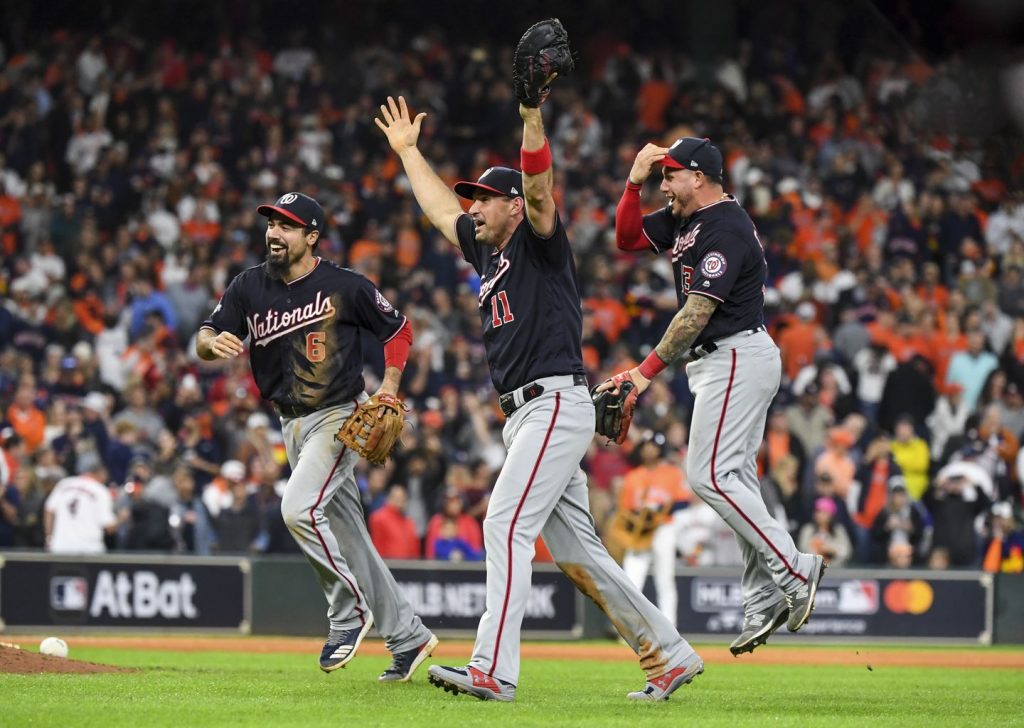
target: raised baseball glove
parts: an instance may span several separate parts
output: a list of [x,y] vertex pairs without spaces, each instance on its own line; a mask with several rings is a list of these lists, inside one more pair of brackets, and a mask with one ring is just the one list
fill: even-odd
[[513,83],[515,94],[520,103],[528,107],[538,107],[546,98],[550,90],[550,84],[554,75],[563,77],[569,74],[575,67],[567,33],[558,19],[552,18],[535,23],[523,35],[516,46],[513,63]]
[[609,379],[617,387],[598,392],[596,386],[591,392],[595,408],[596,432],[622,445],[627,436],[639,393],[627,370]]
[[370,397],[368,401],[361,405],[350,415],[334,437],[371,462],[380,465],[385,463],[387,458],[403,431],[405,405],[401,400],[391,394],[379,393]]

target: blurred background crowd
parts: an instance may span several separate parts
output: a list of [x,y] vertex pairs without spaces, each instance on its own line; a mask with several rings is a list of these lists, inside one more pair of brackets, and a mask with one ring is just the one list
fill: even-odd
[[[71,3],[5,4],[0,13],[0,547],[44,548],[47,497],[64,476],[83,474],[109,486],[113,515],[103,520],[108,548],[207,553],[294,551],[278,509],[288,469],[274,410],[259,398],[245,356],[223,364],[197,361],[191,339],[234,275],[264,259],[264,223],[254,207],[292,189],[317,197],[331,218],[318,253],[368,276],[412,321],[416,338],[401,390],[412,408],[404,446],[386,467],[357,470],[373,540],[386,558],[480,559],[488,492],[504,459],[500,414],[483,357],[474,272],[425,219],[372,117],[387,94],[405,94],[414,112],[429,112],[420,146],[446,181],[473,179],[492,164],[517,166],[521,124],[508,79],[511,51],[523,28],[548,13],[496,8],[472,30],[443,20],[459,17],[455,4],[430,11],[387,2],[350,3],[341,9],[260,3],[110,3],[89,11]],[[560,14],[580,54],[576,76],[560,80],[544,110],[554,161],[557,202],[575,251],[583,302],[585,361],[592,384],[640,360],[658,340],[677,306],[668,259],[616,251],[613,213],[635,153],[645,142],[708,135],[726,154],[726,184],[755,219],[768,256],[767,325],[783,351],[784,384],[770,413],[759,463],[766,503],[806,549],[826,553],[834,562],[1021,570],[1024,541],[1019,526],[1024,455],[1024,144],[1013,116],[1024,82],[995,45],[969,45],[1010,21],[967,15],[959,3],[896,2],[885,16],[867,2],[681,3],[671,16],[655,2],[628,8],[603,1]],[[685,487],[685,464],[690,398],[683,366],[662,375],[643,397],[630,442],[620,448],[595,441],[583,464],[590,478],[593,512],[614,551],[641,548],[613,525],[627,512],[650,511],[678,525],[680,557],[689,564],[727,564],[740,559],[730,533]],[[373,345],[365,372],[372,392],[384,362]],[[654,179],[643,193],[648,211],[663,204]]]

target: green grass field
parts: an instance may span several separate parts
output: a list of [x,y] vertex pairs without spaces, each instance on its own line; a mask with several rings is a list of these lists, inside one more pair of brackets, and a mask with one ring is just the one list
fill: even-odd
[[327,676],[316,669],[314,655],[152,651],[76,648],[74,658],[141,669],[132,673],[87,675],[0,675],[0,726],[262,726],[423,726],[461,728],[472,726],[743,726],[999,726],[1024,724],[1024,675],[1012,670],[875,667],[750,665],[741,662],[712,664],[692,685],[678,690],[667,704],[636,704],[625,699],[625,693],[642,685],[641,671],[629,662],[535,660],[524,663],[517,700],[514,704],[482,703],[466,696],[453,697],[428,684],[423,668],[409,685],[381,685],[375,681],[388,659],[363,655],[343,670]]

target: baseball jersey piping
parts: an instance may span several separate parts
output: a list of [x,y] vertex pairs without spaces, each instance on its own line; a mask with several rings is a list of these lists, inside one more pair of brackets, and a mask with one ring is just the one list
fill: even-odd
[[316,270],[320,264],[322,260],[319,256],[315,257],[315,262],[312,268],[304,274],[292,280],[284,283],[286,286],[290,286],[306,278],[312,274]]
[[724,303],[725,299],[716,296],[707,292],[694,290],[692,290],[686,295],[696,295],[703,296],[710,299],[714,300],[720,303]]
[[402,323],[400,327],[389,337],[381,343],[386,344],[393,340],[405,327],[408,322],[408,318],[403,315],[402,318]]
[[549,441],[556,422],[560,407],[560,392],[556,392],[554,411],[541,448],[528,481],[516,509],[509,527],[507,550],[508,556],[507,578],[505,594],[494,649],[494,654],[488,676],[492,678],[496,668],[509,600],[512,580],[513,552],[513,539],[515,525],[533,483]]
[[332,569],[346,582],[356,598],[356,604],[355,609],[359,616],[361,626],[365,624],[364,611],[358,606],[361,600],[359,592],[355,586],[336,566],[323,538],[318,529],[315,522],[315,511],[322,501],[325,491],[347,450],[347,445],[343,447],[321,488],[317,500],[309,512],[311,526],[323,550]]
[[729,400],[735,377],[737,362],[737,349],[731,349],[732,357],[730,375],[716,432],[711,461],[711,478],[712,484],[717,493],[741,516],[772,550],[785,566],[789,573],[805,584],[807,579],[793,568],[772,542],[724,491],[719,487],[716,476],[716,462],[720,436],[722,432]]

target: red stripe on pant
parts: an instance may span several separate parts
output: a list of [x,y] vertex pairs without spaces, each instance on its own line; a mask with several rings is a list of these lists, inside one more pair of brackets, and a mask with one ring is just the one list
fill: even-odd
[[728,404],[735,376],[737,360],[737,351],[733,348],[730,376],[715,437],[711,463],[711,478],[713,487],[768,545],[777,556],[791,574],[805,584],[808,580],[790,565],[779,550],[757,526],[719,486],[717,482],[715,466],[720,437],[724,423]]
[[508,554],[508,561],[506,591],[500,617],[494,650],[494,654],[488,676],[492,678],[496,667],[510,595],[512,576],[513,554],[512,548],[515,525],[533,483],[540,464],[549,442],[558,414],[560,406],[560,392],[556,392],[555,406],[550,424],[528,481],[516,509],[509,527],[507,550]]
[[360,608],[360,596],[356,587],[337,567],[327,547],[325,542],[316,525],[315,512],[322,500],[327,486],[332,478],[347,450],[347,446],[344,446],[336,460],[332,469],[322,485],[318,498],[309,513],[311,526],[318,539],[332,569],[346,582],[356,598],[356,604],[355,609],[358,613],[361,625],[365,625],[364,610]]

